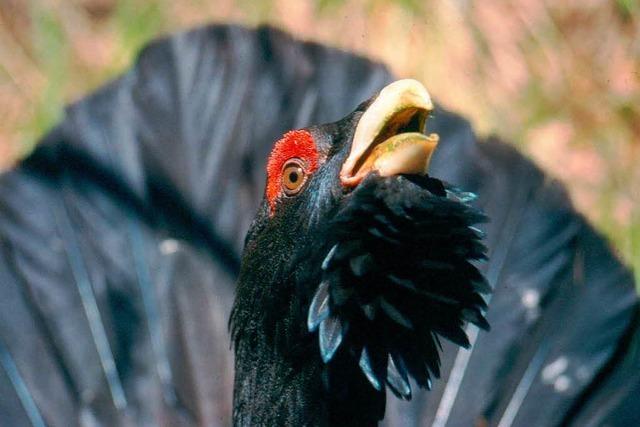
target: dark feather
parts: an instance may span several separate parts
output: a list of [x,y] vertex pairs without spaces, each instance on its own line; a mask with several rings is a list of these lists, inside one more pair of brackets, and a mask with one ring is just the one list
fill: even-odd
[[335,317],[330,316],[320,323],[319,334],[319,345],[322,359],[326,363],[330,361],[341,344],[347,329],[346,324],[341,320]]
[[381,380],[380,369],[375,369],[375,365],[371,358],[370,352],[368,348],[364,347],[361,352],[361,355],[359,361],[359,365],[366,377],[374,388],[379,391],[383,390],[382,389],[382,384]]
[[[396,396],[401,397],[399,398],[410,400],[411,396],[411,388],[406,370],[402,364],[402,357],[390,356],[388,361],[386,377],[387,383]],[[398,362],[395,361],[397,357]]]
[[311,303],[309,310],[307,325],[309,331],[315,331],[320,323],[324,321],[330,314],[329,303],[329,282],[326,281],[321,283]]

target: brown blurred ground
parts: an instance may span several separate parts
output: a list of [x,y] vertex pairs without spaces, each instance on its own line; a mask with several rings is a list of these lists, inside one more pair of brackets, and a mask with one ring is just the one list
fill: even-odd
[[160,0],[0,0],[0,168],[5,168],[30,149],[36,139],[61,117],[62,107],[127,68],[140,46],[156,35],[212,21],[237,22],[253,25],[268,21],[302,38],[312,39],[369,55],[390,65],[397,75],[421,79],[436,98],[446,106],[469,117],[481,134],[495,133],[513,142],[569,187],[576,206],[610,236],[627,261],[640,271],[640,56],[640,3],[636,0],[573,0],[560,2],[533,0],[498,1],[464,0],[262,0],[256,1]]

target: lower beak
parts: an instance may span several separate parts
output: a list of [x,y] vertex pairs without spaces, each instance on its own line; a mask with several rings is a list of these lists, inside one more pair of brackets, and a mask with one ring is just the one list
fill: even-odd
[[429,94],[422,84],[414,80],[407,79],[394,82],[384,88],[363,114],[356,128],[350,152],[341,169],[340,178],[344,186],[353,187],[363,180],[365,176],[374,171],[383,177],[401,174],[426,174],[432,154],[438,144],[438,136],[434,134],[426,135],[424,131],[425,122],[433,107]]

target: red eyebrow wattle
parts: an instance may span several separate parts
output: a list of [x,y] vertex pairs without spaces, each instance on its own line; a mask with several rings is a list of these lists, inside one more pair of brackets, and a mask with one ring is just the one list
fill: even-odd
[[271,213],[273,213],[277,199],[281,193],[281,177],[283,165],[289,160],[293,158],[301,159],[305,164],[305,172],[309,174],[313,173],[318,167],[318,150],[311,134],[305,130],[294,130],[286,133],[281,139],[277,141],[269,157],[267,165],[267,182],[266,195],[270,208]]

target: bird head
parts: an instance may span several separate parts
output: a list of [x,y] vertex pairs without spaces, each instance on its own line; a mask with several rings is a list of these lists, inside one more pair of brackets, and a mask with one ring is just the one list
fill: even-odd
[[483,311],[486,307],[481,295],[490,289],[474,264],[485,256],[481,232],[473,226],[485,217],[469,203],[473,196],[428,175],[429,162],[438,142],[438,135],[426,133],[425,124],[434,106],[426,89],[416,80],[399,80],[387,86],[380,93],[337,122],[287,132],[275,145],[268,160],[265,196],[246,238],[236,300],[231,318],[232,336],[236,346],[245,341],[255,352],[264,351],[290,361],[290,366],[317,363],[326,388],[346,388],[344,375],[330,376],[332,366],[347,367],[376,393],[385,393],[386,386],[401,399],[411,398],[410,377],[421,387],[430,387],[430,378],[439,374],[439,338],[445,338],[465,347],[469,344],[463,328],[467,321],[486,328]]

